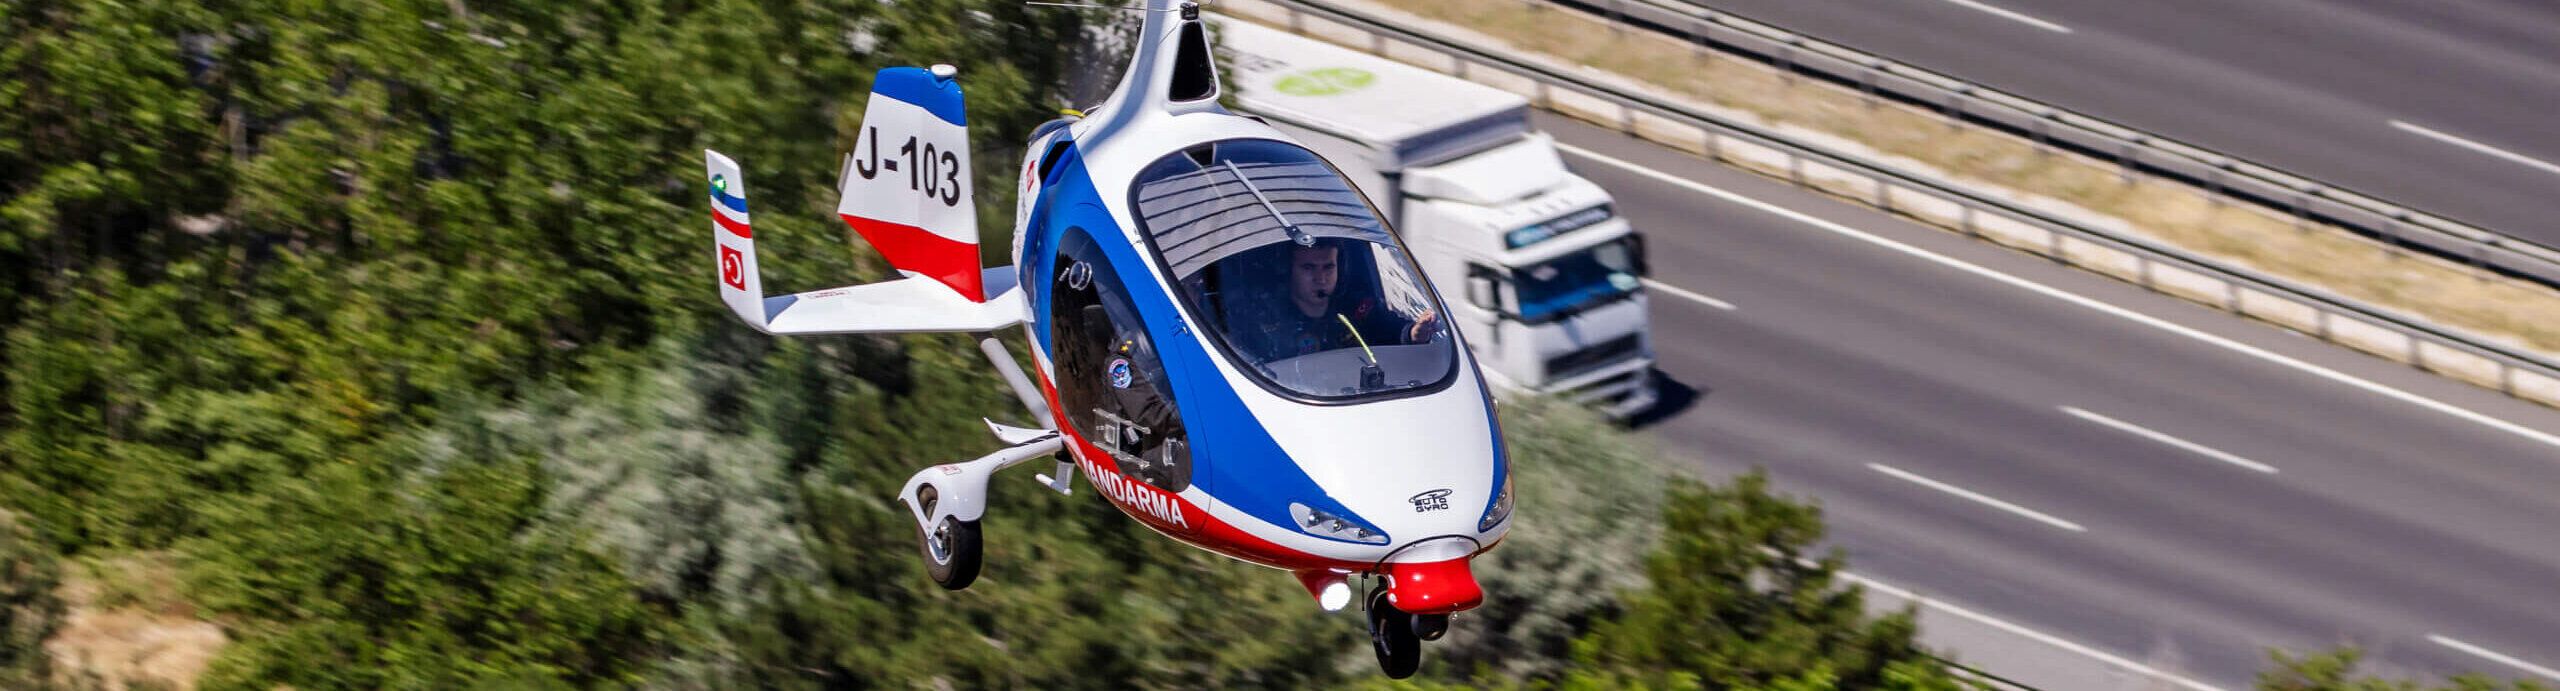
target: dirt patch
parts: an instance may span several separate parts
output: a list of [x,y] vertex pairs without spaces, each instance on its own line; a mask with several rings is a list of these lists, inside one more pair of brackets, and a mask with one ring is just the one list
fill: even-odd
[[1878,100],[1822,82],[1788,77],[1764,64],[1696,48],[1641,29],[1617,28],[1600,18],[1535,2],[1470,0],[1400,0],[1395,3],[1343,2],[1382,16],[1402,14],[1466,37],[1533,53],[1644,83],[1666,97],[1686,100],[1703,109],[1774,127],[1816,131],[1867,152],[2041,207],[2120,219],[2134,234],[2448,326],[2546,353],[2560,353],[2560,293],[2536,284],[2494,276],[2433,257],[2402,252],[2339,228],[2300,224],[2258,207],[2222,203],[2192,187],[2136,176],[2128,179],[2112,164],[2036,146],[2027,140],[1976,127],[1959,126],[1938,113]]
[[198,677],[229,640],[219,626],[201,619],[179,593],[177,569],[169,555],[152,553],[83,561],[68,569],[60,593],[67,609],[60,628],[43,646],[54,662],[55,675],[60,681],[94,680],[107,689],[147,688],[194,689]]

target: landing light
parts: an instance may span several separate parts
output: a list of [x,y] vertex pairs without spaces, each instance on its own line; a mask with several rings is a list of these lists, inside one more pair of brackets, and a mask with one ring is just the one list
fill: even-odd
[[1327,612],[1337,612],[1346,607],[1351,597],[1351,589],[1348,584],[1340,580],[1336,580],[1326,585],[1319,596],[1320,607]]

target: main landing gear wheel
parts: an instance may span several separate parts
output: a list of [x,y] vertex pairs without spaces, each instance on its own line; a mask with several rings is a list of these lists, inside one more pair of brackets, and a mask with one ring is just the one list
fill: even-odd
[[[979,522],[946,517],[929,529],[920,529],[920,542],[929,575],[935,583],[948,590],[960,590],[969,586],[979,574],[982,562]],[[929,484],[917,489],[921,512],[930,517],[938,504],[938,489]]]
[[[1415,616],[1397,609],[1387,602],[1385,588],[1371,591],[1368,597],[1367,618],[1374,650],[1385,674],[1391,679],[1404,679],[1413,675],[1418,669],[1421,659],[1420,640],[1415,630]],[[1445,615],[1441,620],[1445,629]]]

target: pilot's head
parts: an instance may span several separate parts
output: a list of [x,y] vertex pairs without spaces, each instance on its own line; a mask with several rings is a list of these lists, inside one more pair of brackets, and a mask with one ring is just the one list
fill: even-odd
[[1338,244],[1328,241],[1320,241],[1312,245],[1291,247],[1288,267],[1291,304],[1305,317],[1320,317],[1326,312],[1337,286],[1340,251]]

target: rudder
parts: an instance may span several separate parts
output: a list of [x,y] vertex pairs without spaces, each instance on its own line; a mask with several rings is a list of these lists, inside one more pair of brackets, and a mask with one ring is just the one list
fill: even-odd
[[931,278],[971,301],[986,301],[979,250],[963,96],[952,67],[937,64],[934,68],[894,67],[877,73],[856,146],[840,182],[839,216],[902,273]]

